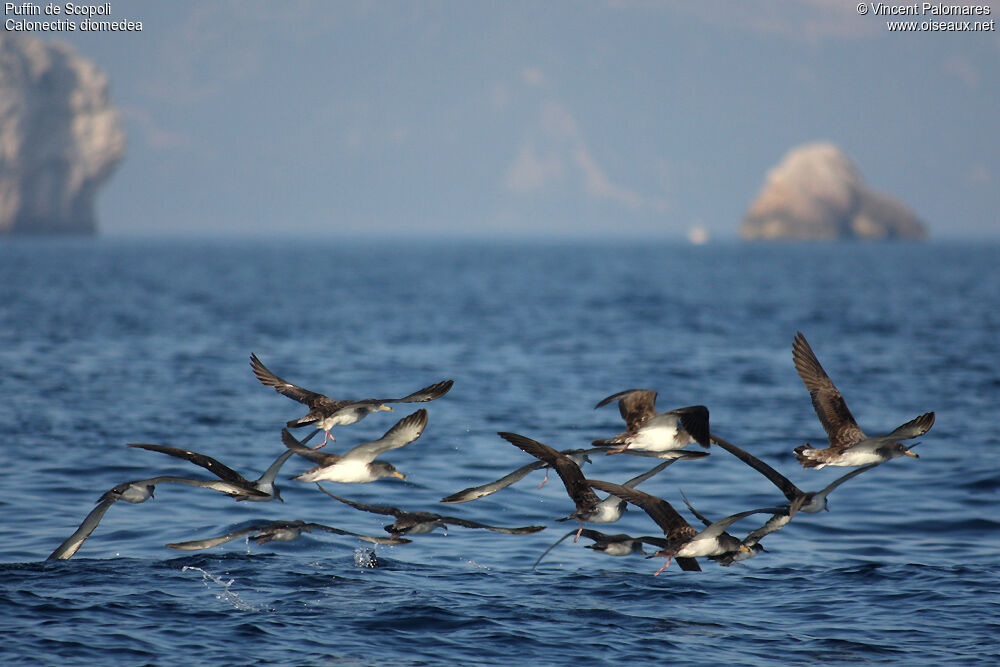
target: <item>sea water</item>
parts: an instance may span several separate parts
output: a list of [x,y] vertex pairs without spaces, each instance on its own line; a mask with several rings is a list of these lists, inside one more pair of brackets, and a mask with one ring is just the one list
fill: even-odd
[[[995,664],[1000,660],[1000,465],[996,418],[1000,387],[1000,249],[998,243],[707,245],[656,243],[165,241],[108,239],[3,241],[0,248],[0,659],[3,664],[571,665],[592,664],[808,664],[812,663]],[[791,361],[791,343],[802,331],[867,433],[884,433],[928,410],[938,417],[911,457],[892,460],[849,481],[829,496],[830,512],[802,514],[763,542],[768,552],[727,569],[705,559],[701,574],[670,567],[654,578],[662,558],[609,557],[566,539],[532,570],[538,555],[576,525],[554,521],[574,509],[558,477],[537,472],[495,495],[464,504],[440,504],[442,496],[498,478],[532,459],[495,434],[510,430],[564,450],[623,430],[616,406],[593,409],[604,396],[630,388],[655,389],[661,411],[697,403],[709,406],[712,431],[764,459],[804,489],[819,490],[845,469],[804,470],[794,461],[793,447],[826,437]],[[502,526],[545,525],[539,534],[510,535],[452,526],[392,548],[319,532],[259,546],[242,538],[201,552],[174,551],[166,543],[211,537],[262,521],[303,519],[377,536],[393,518],[355,510],[290,477],[313,465],[294,456],[278,476],[285,502],[239,503],[211,490],[162,483],[146,504],[116,503],[71,561],[44,560],[77,526],[103,492],[120,482],[165,474],[209,478],[209,472],[182,460],[125,446],[140,441],[205,452],[254,480],[282,450],[280,427],[307,409],[257,382],[248,367],[251,352],[288,381],[337,398],[396,397],[440,380],[455,379],[453,391],[437,401],[378,413],[355,425],[334,429],[333,453],[379,437],[400,418],[423,406],[430,422],[418,441],[382,456],[409,477],[360,485],[326,484],[332,492],[362,502],[431,511]],[[707,459],[677,462],[641,486],[686,512],[679,492],[710,519],[785,501],[769,480],[715,446]],[[620,483],[655,464],[649,458],[597,455],[585,469],[587,476]],[[618,524],[594,527],[605,532],[655,536],[661,531],[642,511],[632,507]],[[767,516],[743,520],[730,531],[742,536]]]

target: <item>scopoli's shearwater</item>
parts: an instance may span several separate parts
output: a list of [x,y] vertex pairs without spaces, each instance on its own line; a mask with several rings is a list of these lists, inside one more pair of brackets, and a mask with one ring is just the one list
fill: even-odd
[[819,449],[804,445],[795,448],[796,458],[806,468],[821,468],[828,465],[839,466],[858,466],[881,462],[904,455],[916,458],[920,457],[899,441],[915,438],[927,432],[934,423],[934,412],[926,413],[898,427],[889,434],[867,437],[857,424],[844,399],[822,367],[802,333],[797,331],[793,345],[793,359],[799,375],[809,392],[815,410],[828,436],[829,448]]
[[874,463],[857,468],[838,478],[818,492],[805,492],[801,490],[787,478],[763,461],[735,445],[712,434],[712,441],[746,463],[769,479],[785,496],[791,505],[801,498],[799,511],[807,513],[815,513],[824,510],[828,510],[827,497],[835,489],[848,480],[880,464]]
[[[751,558],[766,550],[759,543],[761,539],[787,525],[799,510],[806,500],[806,494],[802,494],[792,501],[788,507],[770,508],[777,510],[768,521],[759,528],[752,531],[742,540],[736,550],[718,555],[708,557],[725,566],[729,566],[736,562]],[[714,523],[694,508],[682,491],[681,495],[690,512],[708,528]]]
[[396,423],[383,437],[375,441],[363,443],[351,449],[342,455],[323,453],[304,446],[285,428],[282,432],[282,441],[291,451],[315,462],[319,465],[291,479],[309,482],[328,481],[348,483],[368,483],[384,477],[394,477],[405,480],[406,476],[396,470],[392,464],[374,459],[386,451],[401,447],[414,441],[420,436],[426,426],[428,417],[426,409],[420,409]]
[[641,545],[645,544],[652,544],[661,548],[665,548],[669,546],[667,539],[647,536],[635,537],[624,534],[609,535],[593,529],[584,528],[579,531],[569,531],[546,549],[532,565],[532,569],[536,568],[546,555],[567,538],[579,532],[579,536],[592,540],[593,544],[584,545],[586,548],[613,556],[624,556],[634,554],[646,554]]
[[767,508],[750,510],[731,515],[712,524],[700,532],[691,527],[667,501],[638,490],[598,480],[585,480],[591,487],[611,493],[641,508],[661,527],[671,546],[652,555],[668,557],[667,563],[654,574],[658,574],[669,566],[671,558],[677,558],[683,569],[689,569],[684,567],[681,558],[689,558],[718,555],[744,548],[739,540],[724,531],[733,523],[753,514],[775,511],[779,508]]
[[626,423],[626,431],[611,438],[594,440],[592,444],[596,446],[616,446],[606,454],[620,453],[630,448],[658,452],[678,450],[691,443],[698,443],[706,448],[710,446],[709,427],[709,410],[704,406],[696,405],[659,413],[655,409],[656,392],[650,390],[632,389],[606,397],[596,405],[595,409],[617,400],[621,414]]
[[787,510],[773,514],[761,527],[753,530],[741,541],[744,548],[715,558],[722,566],[729,566],[736,562],[755,556],[762,552],[766,551],[760,541],[766,536],[782,528],[791,521],[806,501],[806,496],[801,496],[791,502]]
[[378,544],[393,545],[409,543],[411,540],[392,537],[383,537],[362,535],[323,524],[295,520],[258,523],[241,529],[230,532],[218,537],[167,544],[169,548],[180,550],[198,550],[210,548],[245,536],[259,545],[272,541],[292,541],[298,538],[302,532],[310,533],[315,530],[341,535],[349,535],[365,541]]
[[316,449],[323,447],[327,442],[335,439],[330,432],[334,426],[354,424],[373,412],[384,410],[392,411],[388,403],[401,403],[424,402],[434,400],[446,394],[453,385],[453,380],[447,380],[426,387],[401,398],[396,398],[349,400],[336,400],[293,384],[277,376],[261,363],[255,354],[251,354],[251,366],[254,374],[261,383],[274,388],[277,392],[305,405],[310,408],[309,412],[301,418],[287,422],[286,427],[295,428],[312,424],[325,432],[324,440]]
[[[96,528],[109,508],[119,500],[135,504],[141,503],[153,497],[155,486],[162,483],[175,483],[208,488],[232,495],[232,488],[225,482],[210,480],[201,480],[170,476],[160,476],[152,478],[125,482],[117,485],[103,494],[97,502],[96,506],[85,518],[75,532],[48,556],[47,560],[69,559],[76,553]],[[252,492],[264,496],[262,492]]]
[[544,530],[546,526],[529,526],[513,528],[499,527],[459,518],[446,516],[429,512],[412,512],[389,506],[367,504],[358,502],[337,496],[317,484],[322,491],[331,497],[343,503],[362,511],[384,515],[394,516],[397,520],[383,528],[394,537],[406,534],[419,534],[428,533],[437,528],[447,529],[449,524],[471,528],[478,528],[506,534],[530,534]]
[[189,450],[162,445],[139,443],[133,443],[128,446],[162,453],[187,460],[208,470],[229,485],[229,491],[224,491],[238,500],[261,501],[282,500],[279,488],[275,485],[274,481],[280,469],[291,455],[291,451],[284,452],[277,457],[263,474],[255,481],[250,481],[232,469],[212,457]]
[[[499,432],[500,436],[509,442],[553,467],[563,482],[567,492],[577,508],[575,512],[556,521],[575,520],[580,521],[580,530],[583,530],[583,522],[596,523],[610,523],[618,521],[626,509],[626,502],[615,495],[610,495],[602,501],[587,482],[579,466],[572,458],[544,444],[521,435],[507,432]],[[622,486],[625,488],[631,488],[661,471],[677,459],[671,459],[662,462],[649,471],[631,479]]]

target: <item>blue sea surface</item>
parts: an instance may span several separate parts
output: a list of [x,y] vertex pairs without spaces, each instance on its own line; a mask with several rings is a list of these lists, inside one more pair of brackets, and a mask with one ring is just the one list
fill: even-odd
[[[1000,247],[997,243],[710,245],[655,243],[160,241],[103,238],[91,240],[4,240],[0,256],[0,664],[550,665],[653,664],[816,664],[994,665],[1000,663],[1000,439],[996,423],[1000,394]],[[830,512],[801,515],[764,541],[768,552],[727,569],[705,559],[700,574],[671,567],[654,577],[662,558],[609,557],[566,539],[532,570],[540,553],[577,524],[554,521],[574,509],[558,478],[537,472],[495,495],[463,504],[440,504],[442,496],[498,478],[532,459],[496,435],[511,430],[564,450],[624,430],[616,406],[593,409],[608,394],[635,387],[658,390],[661,411],[697,403],[710,407],[712,432],[765,459],[804,489],[820,489],[845,469],[803,470],[791,450],[826,438],[790,356],[795,332],[802,331],[867,433],[883,433],[929,410],[937,421],[916,447],[921,459],[898,458],[852,479],[830,495]],[[503,526],[546,525],[539,534],[509,535],[455,526],[384,547],[322,532],[260,546],[241,539],[203,551],[174,551],[166,543],[211,537],[262,520],[303,519],[375,536],[393,518],[357,511],[290,477],[312,466],[294,456],[278,476],[285,502],[239,503],[211,490],[162,483],[145,504],[116,503],[72,560],[44,560],[76,528],[101,494],[120,482],[160,475],[211,477],[191,463],[125,444],[157,443],[203,451],[253,479],[283,450],[279,430],[306,409],[257,382],[248,366],[251,352],[283,378],[336,398],[402,395],[442,379],[456,380],[450,393],[433,403],[403,405],[334,431],[333,453],[380,436],[400,418],[423,406],[430,422],[418,441],[382,456],[409,477],[358,485],[327,483],[332,492],[358,501],[430,511]],[[641,486],[685,512],[680,491],[710,519],[785,501],[768,480],[717,446],[705,459],[678,462]],[[619,483],[656,463],[640,457],[594,456],[585,473]],[[642,512],[632,507],[618,524],[595,527],[605,532],[655,536],[659,528]],[[732,527],[739,536],[760,524],[755,516]]]

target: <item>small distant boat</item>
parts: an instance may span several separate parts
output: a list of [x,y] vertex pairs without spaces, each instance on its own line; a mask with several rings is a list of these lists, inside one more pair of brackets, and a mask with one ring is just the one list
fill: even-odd
[[706,243],[709,239],[709,232],[703,225],[695,225],[688,230],[687,237],[689,242],[696,245],[700,245]]

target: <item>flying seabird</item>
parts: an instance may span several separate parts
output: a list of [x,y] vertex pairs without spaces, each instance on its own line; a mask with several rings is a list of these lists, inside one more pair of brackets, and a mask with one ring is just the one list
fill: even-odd
[[729,566],[736,562],[755,556],[767,550],[759,543],[764,537],[782,528],[790,522],[806,501],[806,496],[801,496],[790,504],[787,510],[773,514],[771,518],[760,527],[751,531],[742,541],[742,545],[747,548],[725,554],[720,557],[714,557],[722,566]]
[[133,443],[128,446],[162,453],[187,460],[208,470],[229,485],[229,491],[224,491],[238,500],[261,501],[270,501],[276,499],[283,502],[279,490],[274,481],[280,469],[291,455],[292,451],[287,451],[278,456],[263,474],[255,481],[251,482],[237,472],[212,457],[189,450],[163,445],[139,443]]
[[[533,471],[541,469],[546,469],[546,477],[551,466],[544,461],[538,460],[521,467],[499,479],[479,486],[467,488],[441,499],[441,503],[462,503],[482,498],[497,492],[520,480]],[[707,452],[677,450],[664,452],[657,452],[635,451],[625,450],[624,454],[669,460],[680,458],[690,459],[708,457]],[[559,452],[569,457],[580,467],[585,463],[590,463],[589,454],[608,451],[604,448],[596,447],[584,449],[566,449]],[[544,486],[545,480],[538,487]]]
[[[593,540],[593,544],[584,545],[586,548],[613,556],[624,556],[634,554],[645,554],[643,543],[652,544],[664,548],[668,547],[667,539],[647,536],[633,537],[626,534],[609,535],[593,529],[583,528],[579,532],[581,537]],[[569,531],[545,550],[533,564],[531,569],[535,569],[548,553],[570,536],[575,535],[578,531]]]
[[[790,522],[806,500],[806,493],[797,497],[788,507],[771,508],[777,510],[765,524],[749,533],[746,538],[740,541],[740,545],[734,551],[708,557],[725,566],[729,566],[736,562],[751,558],[767,550],[759,543],[764,537],[782,528]],[[694,508],[682,491],[681,495],[690,512],[708,528],[714,523]]]
[[674,451],[696,442],[706,448],[710,447],[709,410],[704,406],[696,405],[659,413],[655,409],[656,392],[651,390],[631,389],[611,395],[600,401],[594,408],[598,408],[618,400],[621,415],[626,423],[626,431],[611,438],[594,440],[593,446],[617,446],[613,449],[607,450],[606,454],[621,453],[630,448],[658,452]]
[[439,527],[446,530],[449,524],[471,528],[479,528],[506,534],[530,534],[544,530],[546,526],[529,526],[514,528],[499,527],[459,518],[446,516],[429,512],[411,512],[394,507],[388,506],[365,504],[337,496],[317,484],[322,491],[331,497],[358,510],[395,517],[397,520],[383,528],[394,537],[406,534],[419,534],[428,533]]
[[[135,504],[142,503],[154,496],[155,485],[163,483],[177,483],[208,488],[233,496],[233,489],[228,483],[220,481],[192,479],[172,476],[159,476],[152,478],[125,482],[117,485],[103,494],[97,502],[96,506],[85,518],[76,531],[48,556],[47,560],[68,559],[74,555],[97,527],[105,514],[112,505],[119,500]],[[264,493],[257,491],[246,491],[252,495],[259,495],[263,499]]]
[[431,401],[445,395],[453,385],[453,380],[442,381],[419,390],[401,398],[346,400],[334,400],[322,394],[311,391],[290,383],[276,375],[263,365],[255,354],[251,354],[251,366],[254,374],[261,383],[274,388],[277,392],[309,407],[309,412],[303,417],[287,422],[286,427],[293,428],[314,424],[316,428],[325,432],[323,443],[314,448],[319,449],[329,441],[336,441],[330,432],[334,426],[354,424],[375,411],[389,411],[393,409],[388,403],[406,403]]
[[796,458],[805,468],[821,468],[827,465],[838,466],[858,466],[881,462],[904,455],[916,458],[920,457],[899,441],[915,438],[927,432],[933,424],[935,416],[933,412],[926,413],[898,427],[889,434],[869,437],[859,428],[844,399],[822,367],[802,333],[797,331],[793,345],[793,359],[799,375],[810,394],[814,408],[828,436],[829,447],[825,449],[812,448],[807,444],[795,448]]
[[281,541],[288,542],[297,539],[303,531],[310,533],[315,530],[341,535],[349,535],[365,541],[377,544],[394,545],[409,543],[411,540],[392,537],[380,537],[363,535],[318,523],[295,520],[258,523],[239,530],[233,531],[218,537],[167,544],[169,548],[180,550],[198,550],[210,548],[245,536],[259,545],[272,541]]
[[654,574],[658,574],[668,567],[672,558],[676,558],[683,569],[689,569],[681,559],[724,554],[731,551],[747,549],[741,545],[740,540],[724,532],[733,523],[752,514],[778,511],[778,507],[749,510],[732,515],[715,522],[700,532],[691,527],[675,509],[665,500],[638,490],[598,480],[586,480],[586,483],[597,489],[611,493],[641,508],[660,526],[668,540],[669,547],[650,556],[664,556],[668,558],[667,563]]
[[804,492],[787,478],[763,461],[735,445],[713,434],[712,442],[726,450],[762,474],[778,488],[792,504],[801,499],[799,511],[807,513],[815,513],[824,510],[828,511],[827,498],[832,491],[848,480],[874,467],[880,463],[872,463],[855,469],[836,479],[818,492]]
[[[556,521],[575,520],[580,521],[580,531],[577,531],[577,540],[583,528],[583,522],[596,523],[612,523],[618,521],[624,512],[627,504],[623,499],[613,494],[602,500],[596,494],[587,482],[579,466],[568,456],[542,443],[514,433],[500,432],[500,436],[509,442],[553,467],[563,482],[567,492],[577,508],[575,512]],[[671,459],[662,462],[650,470],[625,482],[622,488],[631,488],[648,479],[673,463],[677,459]]]
[[420,436],[426,426],[428,417],[426,409],[421,409],[399,421],[378,440],[361,444],[340,455],[320,452],[304,446],[285,428],[282,432],[282,441],[290,451],[316,462],[317,466],[302,474],[292,477],[294,480],[310,482],[327,481],[349,483],[362,483],[371,482],[384,477],[394,477],[405,480],[406,476],[398,471],[391,463],[373,460],[386,451],[401,447],[414,441]]

